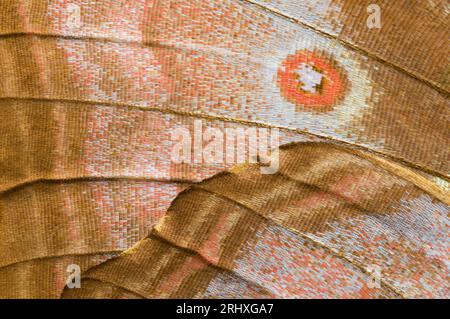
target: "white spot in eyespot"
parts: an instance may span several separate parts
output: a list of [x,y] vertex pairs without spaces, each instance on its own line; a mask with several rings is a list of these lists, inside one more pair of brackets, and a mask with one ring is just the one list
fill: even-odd
[[310,64],[305,63],[301,63],[299,68],[297,71],[298,77],[299,75],[299,80],[303,85],[301,88],[305,91],[309,92],[310,93],[317,93],[317,88],[322,82],[323,78],[323,74],[315,70],[314,69]]

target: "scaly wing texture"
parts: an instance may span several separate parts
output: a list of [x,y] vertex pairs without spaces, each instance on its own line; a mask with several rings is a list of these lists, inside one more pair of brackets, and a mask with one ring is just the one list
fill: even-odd
[[[293,141],[332,141],[356,149],[367,149],[405,164],[412,174],[446,185],[449,169],[448,42],[446,38],[449,32],[448,5],[444,0],[382,2],[382,30],[366,29],[366,5],[355,5],[355,1],[257,1],[105,0],[93,1],[71,0],[3,0],[0,12],[0,219],[0,297],[58,297],[65,283],[67,265],[77,263],[85,270],[130,247],[149,233],[166,211],[173,199],[188,186],[233,166],[233,162],[176,164],[169,158],[174,145],[169,135],[177,127],[186,127],[193,133],[194,119],[202,119],[205,126],[217,128],[281,127],[281,144]],[[73,21],[73,8],[79,8],[80,22]],[[119,297],[121,289],[113,291]]]
[[[413,76],[447,93],[450,89],[449,62],[450,41],[446,41],[450,28],[449,18],[450,10],[450,2],[443,0],[430,0],[392,1],[384,0],[375,2],[368,0],[292,0],[288,1],[280,0],[247,0],[265,8],[293,19],[303,25],[320,31],[327,35],[335,37],[347,45],[366,53],[408,73]],[[381,30],[367,28],[367,20],[373,4],[380,6],[381,20]]]
[[[447,257],[448,253],[448,231],[449,195],[417,175],[411,174],[396,164],[380,160],[369,153],[355,151],[324,143],[300,143],[285,146],[280,153],[280,171],[273,175],[261,175],[259,164],[239,167],[192,186],[178,196],[162,219],[148,237],[120,256],[91,269],[85,274],[81,289],[67,289],[63,296],[81,298],[112,297],[111,291],[131,292],[143,298],[240,298],[244,297],[309,298],[364,298],[447,297],[449,293]],[[376,267],[380,268],[379,286],[374,288],[371,284],[370,271]]]

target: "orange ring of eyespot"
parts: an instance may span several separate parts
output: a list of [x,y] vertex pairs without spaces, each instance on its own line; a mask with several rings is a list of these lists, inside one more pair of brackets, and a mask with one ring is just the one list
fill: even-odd
[[[316,53],[307,50],[303,50],[288,56],[283,62],[278,71],[278,83],[280,87],[282,95],[289,101],[304,108],[317,111],[328,111],[332,110],[333,106],[343,95],[345,88],[345,79],[343,75],[336,67],[335,63],[328,63]],[[320,92],[314,93],[303,91],[300,87],[301,84],[296,73],[301,63],[306,63],[312,66],[322,74],[323,78]]]

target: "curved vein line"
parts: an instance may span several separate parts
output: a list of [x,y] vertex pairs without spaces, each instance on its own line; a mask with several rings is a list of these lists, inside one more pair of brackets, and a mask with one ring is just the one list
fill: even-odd
[[[220,272],[224,272],[229,273],[242,280],[257,287],[263,291],[267,294],[271,296],[275,294],[266,288],[255,282],[250,280],[243,277],[239,274],[225,267],[213,263],[202,254],[195,250],[178,244],[170,240],[160,233],[154,228],[150,234],[145,238],[137,242],[134,246],[127,249],[121,252],[121,254],[114,259],[119,259],[131,254],[135,253],[136,250],[139,244],[146,240],[155,240],[159,242],[191,255],[199,257],[206,265]],[[111,260],[108,260],[91,268],[87,271],[92,272],[101,267],[108,266],[107,263]],[[91,275],[88,273],[83,277],[87,278],[102,281],[101,279],[97,279],[95,273]],[[113,284],[119,287],[122,287],[122,284],[114,283]],[[147,299],[149,298],[146,296],[144,297]],[[130,289],[123,287],[126,289]]]
[[[298,19],[288,16],[283,13],[254,2],[250,0],[238,0],[248,5],[256,7],[273,15],[315,32],[328,39],[338,42],[347,48],[369,57],[406,75],[432,88],[442,94],[448,97],[450,92],[434,81],[422,76],[418,73],[409,70],[393,62],[387,60],[374,53],[355,44],[344,40],[340,38],[306,23]],[[13,32],[0,34],[0,38],[16,37],[23,36],[47,37],[52,38],[59,38],[71,40],[81,40],[108,43],[121,43],[134,46],[145,47],[155,47],[177,49],[187,49],[178,45],[170,44],[164,44],[160,42],[152,41],[139,41],[107,37],[72,35],[67,35],[51,33],[47,33],[32,31],[17,31]],[[188,46],[188,50],[195,50],[193,49]]]
[[[354,202],[350,202],[348,198],[336,192],[334,192],[326,188],[307,182],[297,179],[287,174],[280,171],[278,171],[274,174],[284,179],[294,183],[298,185],[306,187],[314,191],[322,192],[332,196],[344,205],[350,208],[355,209],[359,211],[369,215],[373,215],[374,213],[368,210],[359,204]],[[190,186],[208,191],[209,189],[203,187],[201,183]],[[239,176],[239,174],[232,171],[226,171],[223,173],[229,173],[236,176]],[[307,141],[305,144],[309,144]],[[258,164],[262,164],[259,161]]]
[[[293,228],[282,225],[277,222],[271,218],[265,216],[261,214],[252,208],[229,197],[215,192],[213,191],[202,188],[197,185],[192,185],[190,189],[203,191],[223,199],[245,209],[250,212],[256,215],[265,220],[280,226],[289,230],[297,234],[308,241],[312,243],[316,246],[320,247],[328,252],[332,255],[339,259],[341,259],[350,264],[361,272],[366,276],[370,276],[371,274],[364,266],[353,260],[347,257],[343,254],[324,244],[312,238],[304,233],[297,230]],[[380,285],[385,287],[388,290],[394,293],[403,299],[407,298],[399,291],[394,287],[380,278]]]
[[197,250],[182,246],[172,241],[167,238],[162,234],[158,232],[156,228],[154,228],[151,233],[147,238],[151,239],[152,238],[165,243],[180,250],[185,251],[191,254],[195,255],[199,257],[209,266],[218,270],[233,274],[236,277],[259,288],[263,291],[269,295],[273,295],[277,296],[276,293],[258,283],[244,277],[233,270],[223,266],[214,263],[207,258],[201,253]]
[[0,34],[0,39],[3,38],[30,37],[28,36],[43,38],[53,38],[71,40],[76,40],[97,42],[104,43],[109,43],[126,44],[132,46],[136,46],[144,48],[147,47],[175,48],[179,48],[173,45],[164,44],[159,42],[143,41],[139,41],[123,39],[119,38],[103,37],[96,36],[78,35],[72,35],[53,33],[48,33],[32,31],[18,31],[16,32],[4,33]]
[[25,263],[33,261],[43,261],[49,259],[56,258],[84,256],[94,256],[111,254],[120,253],[124,251],[122,250],[109,250],[103,251],[99,250],[101,251],[83,253],[79,253],[57,254],[52,254],[44,256],[30,258],[17,261],[7,264],[0,265],[0,271],[6,268],[11,266],[15,266],[22,263]]
[[376,157],[372,154],[368,153],[367,154],[357,150],[344,150],[347,152],[355,155],[370,162],[374,165],[382,168],[386,171],[404,180],[413,184],[420,189],[428,194],[437,198],[445,204],[450,205],[450,192],[444,190],[433,183],[429,180],[424,177],[393,162],[389,162],[382,158]]
[[101,181],[110,182],[120,181],[139,182],[150,182],[163,183],[186,184],[191,184],[197,182],[196,180],[172,179],[159,179],[150,177],[148,178],[144,177],[122,176],[103,177],[101,176],[97,177],[97,176],[92,177],[88,176],[86,177],[79,177],[57,178],[43,178],[31,179],[17,184],[13,186],[0,191],[0,196],[2,196],[19,190],[32,185],[40,183],[63,184],[81,183],[86,182],[86,183],[93,182],[103,182]]
[[359,211],[370,215],[374,214],[373,212],[366,209],[359,204],[358,203],[350,202],[349,199],[342,195],[336,192],[334,192],[326,188],[310,183],[295,179],[295,178],[279,171],[276,174],[283,178],[293,182],[299,185],[305,186],[313,190],[323,192],[334,197],[346,206],[352,208],[353,208]]
[[[441,188],[426,178],[411,170],[409,170],[402,166],[394,162],[388,161],[381,157],[373,155],[375,154],[349,148],[340,148],[337,149],[357,157],[370,163],[376,167],[396,176],[401,179],[412,184],[426,193],[437,198],[442,202],[450,206],[450,192]],[[349,200],[341,195],[316,185],[298,180],[278,170],[276,174],[289,179],[293,181],[302,183],[305,185],[324,191],[345,201]],[[323,142],[299,142],[300,144],[307,145],[329,145],[334,148],[334,146]],[[365,212],[367,211],[356,203],[350,203],[355,206],[361,211]],[[294,145],[298,144],[294,142],[284,145],[285,148]],[[264,165],[259,156],[258,159],[258,165]],[[231,170],[230,173],[235,174]]]
[[[127,292],[143,299],[148,299],[147,297],[137,292],[133,291],[115,283],[108,281],[90,277],[88,275],[86,276],[81,275],[81,279],[89,281],[98,282],[112,286],[123,290]],[[65,294],[70,291],[66,286],[65,286],[63,290],[62,290],[59,298],[62,299],[67,299],[67,298],[63,296]],[[88,269],[89,271],[92,267]]]
[[132,110],[136,110],[152,112],[158,112],[164,114],[171,114],[191,118],[195,118],[234,123],[265,128],[276,128],[285,131],[292,132],[307,136],[314,138],[319,138],[327,141],[361,150],[394,160],[411,167],[421,170],[426,173],[439,177],[450,182],[450,177],[433,169],[390,154],[386,154],[376,150],[371,149],[366,146],[352,143],[347,141],[334,138],[334,137],[312,133],[307,130],[273,124],[268,124],[263,122],[237,118],[232,118],[208,114],[200,112],[182,111],[172,108],[174,106],[168,105],[169,108],[153,106],[146,106],[128,103],[104,101],[67,99],[61,98],[31,97],[4,97],[0,96],[0,100],[36,101],[37,102],[41,101],[69,103],[79,103],[83,104],[110,107],[123,107]]
[[230,56],[236,56],[262,66],[269,67],[263,58],[256,58],[243,53],[233,51],[208,45],[192,43],[174,43],[168,42],[164,43],[160,41],[136,41],[117,38],[89,36],[73,35],[66,35],[50,33],[30,32],[13,32],[15,33],[4,34],[0,34],[0,39],[3,38],[30,37],[41,38],[41,40],[54,39],[60,39],[78,41],[115,44],[123,44],[144,49],[153,48],[167,49],[191,52],[200,51],[218,55],[223,57]]

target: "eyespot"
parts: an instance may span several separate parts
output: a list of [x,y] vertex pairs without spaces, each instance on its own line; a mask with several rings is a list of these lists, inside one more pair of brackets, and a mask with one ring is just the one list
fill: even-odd
[[344,72],[333,58],[323,53],[314,51],[302,50],[290,55],[283,61],[278,70],[278,85],[280,86],[281,94],[289,101],[297,106],[308,110],[322,112],[332,111],[333,107],[344,95],[346,87],[347,78]]

